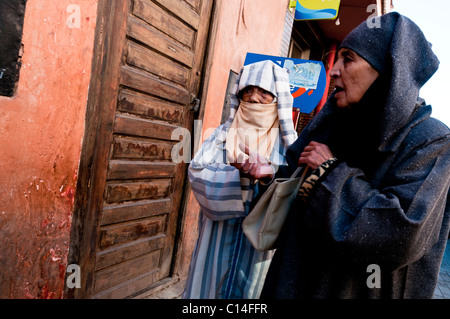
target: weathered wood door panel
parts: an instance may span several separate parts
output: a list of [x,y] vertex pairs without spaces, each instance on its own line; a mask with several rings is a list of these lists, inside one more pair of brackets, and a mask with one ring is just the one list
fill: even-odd
[[198,94],[213,0],[107,0],[99,2],[99,22],[96,41],[96,53],[101,55],[94,60],[94,69],[89,96],[86,131],[82,156],[73,224],[70,262],[80,264],[82,276],[82,288],[75,291],[74,297],[109,298],[124,298],[149,288],[170,275],[186,167],[186,163],[178,163],[172,159],[172,149],[179,141],[179,136],[172,137],[172,132],[178,128],[192,128],[192,117],[190,103]]

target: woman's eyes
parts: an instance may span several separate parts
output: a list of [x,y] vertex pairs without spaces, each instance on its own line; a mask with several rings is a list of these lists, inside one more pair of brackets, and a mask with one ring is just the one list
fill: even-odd
[[346,55],[342,57],[344,58],[343,59],[344,63],[347,63],[353,61],[353,58],[351,56],[347,55]]
[[[244,93],[250,94],[254,92],[252,91],[255,89],[251,89],[252,88],[248,89],[244,89]],[[271,93],[265,90],[261,90],[260,93],[260,94],[265,95],[267,95]]]

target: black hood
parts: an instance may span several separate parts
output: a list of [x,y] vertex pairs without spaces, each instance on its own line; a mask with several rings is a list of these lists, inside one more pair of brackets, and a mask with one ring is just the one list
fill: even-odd
[[418,26],[408,18],[394,12],[377,18],[375,23],[368,25],[365,21],[352,31],[342,42],[340,46],[348,48],[356,52],[374,67],[391,85],[386,86],[387,92],[381,92],[387,96],[381,116],[380,140],[379,145],[380,150],[389,150],[394,142],[396,133],[407,123],[415,108],[419,95],[419,90],[431,77],[438,69],[439,61],[433,52],[431,46]]

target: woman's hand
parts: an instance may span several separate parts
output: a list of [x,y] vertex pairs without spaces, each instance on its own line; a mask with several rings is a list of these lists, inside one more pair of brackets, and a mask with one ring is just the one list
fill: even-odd
[[334,157],[327,145],[313,141],[307,146],[306,146],[301,154],[298,162],[299,166],[302,165],[307,165],[312,169],[316,169],[323,163],[329,159]]
[[265,157],[261,155],[256,152],[250,150],[248,146],[241,143],[240,142],[239,147],[244,153],[248,155],[247,159],[242,161],[238,161],[229,164],[239,169],[243,175],[245,175],[251,179],[258,180],[269,181],[273,178],[274,174],[274,170]]

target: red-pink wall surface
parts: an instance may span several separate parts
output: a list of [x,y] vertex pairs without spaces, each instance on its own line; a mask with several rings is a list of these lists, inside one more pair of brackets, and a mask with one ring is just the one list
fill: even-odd
[[14,98],[0,97],[0,294],[0,298],[61,298],[63,293],[69,243],[71,219],[83,133],[88,90],[90,78],[98,0],[27,0],[22,42],[24,49],[18,87]]
[[221,1],[222,6],[220,10],[219,24],[214,45],[214,56],[210,72],[211,76],[206,94],[205,109],[203,120],[203,132],[217,127],[220,123],[230,69],[238,74],[242,67],[247,52],[269,55],[279,55],[286,13],[289,1],[281,0],[260,0],[256,1]]

